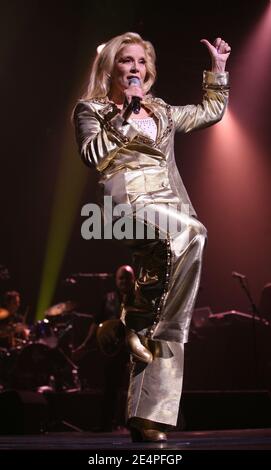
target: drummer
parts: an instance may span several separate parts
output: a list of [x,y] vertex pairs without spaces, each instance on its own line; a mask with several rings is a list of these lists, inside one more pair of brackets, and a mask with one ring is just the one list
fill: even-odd
[[5,347],[6,342],[8,347],[14,346],[13,342],[14,336],[23,340],[27,339],[27,335],[28,329],[26,328],[24,316],[20,313],[21,299],[20,293],[14,290],[12,291],[8,291],[3,294],[2,301],[2,308],[0,308],[0,346]]
[[8,291],[4,293],[3,298],[2,304],[4,308],[8,313],[9,322],[10,321],[11,321],[15,323],[22,322],[24,321],[23,315],[20,314],[21,299],[20,294],[19,292],[14,290],[15,291]]

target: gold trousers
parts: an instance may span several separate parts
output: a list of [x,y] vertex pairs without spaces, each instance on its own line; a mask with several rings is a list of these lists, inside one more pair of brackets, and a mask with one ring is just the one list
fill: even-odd
[[[147,365],[139,362],[132,363],[128,400],[128,419],[134,416],[172,425],[176,425],[182,388],[183,376],[184,344],[188,339],[189,328],[200,281],[203,251],[206,240],[206,229],[197,219],[174,209],[168,204],[150,204],[147,209],[155,216],[150,218],[156,221],[154,225],[155,239],[135,239],[128,242],[133,252],[136,276],[135,301],[133,305],[125,308],[122,313],[122,320],[128,327],[149,338],[151,348],[154,352],[154,359],[152,363]],[[161,215],[167,223],[162,230],[160,225],[160,238],[157,228],[157,221]],[[146,224],[143,211],[136,214],[136,222]]]

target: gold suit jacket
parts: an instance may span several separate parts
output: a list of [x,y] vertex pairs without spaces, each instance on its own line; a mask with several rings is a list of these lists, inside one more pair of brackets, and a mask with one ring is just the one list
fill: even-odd
[[181,178],[175,162],[174,149],[174,136],[176,131],[186,133],[209,126],[217,122],[222,118],[228,99],[228,72],[218,73],[203,71],[203,88],[204,92],[202,101],[199,105],[171,106],[160,99],[147,95],[141,103],[153,113],[157,126],[157,136],[155,141],[149,138],[132,120],[124,121],[115,105],[106,98],[78,101],[74,111],[74,120],[79,151],[84,162],[88,165],[96,168],[100,174],[100,183],[104,195],[112,196],[113,204],[129,204],[133,210],[136,204],[163,203],[186,204],[185,211],[189,210],[189,215],[196,215]]

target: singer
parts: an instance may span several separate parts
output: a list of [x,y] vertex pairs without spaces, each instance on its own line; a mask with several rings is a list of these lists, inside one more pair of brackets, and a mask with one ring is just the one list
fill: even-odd
[[[142,39],[138,34],[129,32],[111,39],[97,56],[92,67],[87,91],[76,105],[73,114],[77,141],[82,159],[87,165],[96,169],[100,176],[99,182],[104,194],[112,196],[114,204],[129,204],[131,217],[135,223],[152,226],[157,238],[127,240],[133,254],[136,277],[134,303],[123,307],[121,319],[123,325],[125,341],[132,359],[127,411],[128,426],[133,440],[155,442],[166,441],[166,427],[176,425],[182,388],[184,345],[187,341],[191,317],[199,285],[202,265],[202,255],[206,239],[206,229],[198,219],[184,186],[175,162],[174,151],[174,137],[176,132],[186,133],[212,125],[222,118],[228,99],[228,73],[225,67],[231,48],[223,39],[217,38],[212,45],[207,39],[201,40],[209,52],[212,66],[210,71],[203,72],[203,100],[199,105],[171,106],[150,92],[156,78],[155,52],[151,43]],[[147,221],[135,208],[139,203],[155,216]],[[168,219],[162,238],[156,224],[160,216]],[[171,223],[174,218],[181,224],[181,232],[171,229],[177,225]]]

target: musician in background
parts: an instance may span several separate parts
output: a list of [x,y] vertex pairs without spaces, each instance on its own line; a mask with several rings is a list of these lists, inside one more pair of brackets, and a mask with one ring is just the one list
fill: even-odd
[[118,341],[121,336],[118,330],[124,327],[120,321],[121,309],[124,306],[132,305],[134,300],[134,291],[135,275],[132,267],[128,265],[122,265],[117,270],[115,276],[115,281],[116,289],[106,294],[101,310],[90,327],[87,336],[81,345],[73,351],[73,360],[78,361],[85,355],[89,348],[89,345],[97,334],[99,345],[105,355],[104,368],[104,394],[102,404],[102,416],[101,431],[109,432],[115,429],[118,425],[118,411],[117,407],[119,391],[123,385],[127,374],[125,374],[129,363],[129,354],[123,342]]
[[2,302],[4,309],[9,312],[8,316],[9,320],[15,323],[22,322],[24,320],[23,316],[20,312],[21,301],[21,297],[19,292],[14,290],[15,291],[8,291],[4,293],[3,298],[3,302]]
[[7,291],[3,294],[2,299],[0,311],[0,346],[10,348],[18,345],[22,339],[22,342],[28,338],[29,331],[25,324],[25,320],[24,315],[22,315],[20,311],[21,303],[21,297],[18,291],[13,290],[11,291]]

